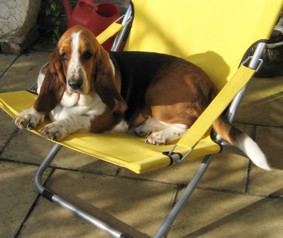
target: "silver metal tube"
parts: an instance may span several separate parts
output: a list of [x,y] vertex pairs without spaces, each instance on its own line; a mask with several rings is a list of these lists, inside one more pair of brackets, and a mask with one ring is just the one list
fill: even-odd
[[266,46],[266,43],[264,42],[259,42],[257,46],[253,56],[252,57],[250,62],[248,66],[253,69],[257,69],[259,60],[261,57]]
[[45,189],[43,185],[42,184],[41,180],[43,173],[48,167],[49,165],[58,153],[62,147],[60,144],[55,144],[49,153],[44,160],[40,165],[36,173],[35,178],[35,186],[38,192],[38,193],[42,194],[42,193]]
[[207,155],[203,160],[196,174],[191,181],[187,186],[185,191],[181,198],[180,198],[171,211],[169,215],[158,231],[154,237],[155,238],[162,238],[169,230],[171,225],[174,221],[176,217],[179,213],[187,201],[197,185],[206,171],[209,165],[213,158],[213,155]]
[[127,10],[125,14],[124,18],[122,22],[123,28],[117,35],[111,48],[111,51],[117,51],[119,49],[119,45],[120,46],[124,36],[127,30],[127,24],[132,15],[132,9],[131,5],[130,5]]
[[[230,105],[227,114],[227,118],[230,123],[233,121],[235,116],[236,110],[238,107],[240,103],[247,88],[247,86],[241,89],[241,90],[236,96]],[[248,67],[256,70],[258,68],[259,62],[260,59],[266,46],[266,43],[262,42],[260,42],[257,46],[253,56],[252,56],[250,61]]]
[[55,203],[71,211],[86,221],[87,221],[93,225],[106,232],[112,236],[112,237],[119,238],[123,235],[120,231],[117,230],[100,220],[82,210],[70,203],[65,200],[57,195],[53,195],[52,200]]
[[245,92],[246,92],[247,86],[243,87],[240,91],[235,97],[229,107],[228,113],[227,114],[227,118],[230,124],[231,123],[232,123],[234,119],[236,110],[238,107],[242,99]]

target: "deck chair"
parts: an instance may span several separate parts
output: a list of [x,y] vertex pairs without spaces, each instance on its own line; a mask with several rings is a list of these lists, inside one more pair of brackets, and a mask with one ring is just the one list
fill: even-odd
[[[114,43],[113,50],[118,49],[122,43],[125,51],[147,51],[164,53],[179,56],[196,64],[206,71],[219,89],[219,93],[216,97],[193,125],[175,145],[157,146],[145,144],[143,139],[131,135],[108,133],[102,134],[76,133],[68,137],[64,141],[55,144],[40,166],[35,177],[36,188],[41,195],[51,201],[72,211],[85,220],[107,232],[114,237],[131,237],[75,206],[44,186],[41,181],[42,175],[61,148],[63,146],[128,169],[139,174],[180,163],[191,158],[204,157],[196,174],[187,186],[183,194],[156,233],[155,238],[163,237],[169,230],[172,223],[190,196],[211,162],[213,155],[228,150],[232,152],[233,148],[222,141],[218,135],[211,136],[211,125],[220,114],[225,111],[229,121],[232,122],[237,107],[245,90],[246,85],[262,62],[260,58],[266,43],[278,18],[279,13],[282,8],[283,0],[239,0],[235,1],[219,0],[181,0],[177,1],[165,0],[133,0],[126,13],[121,26],[115,22],[98,38],[101,42],[121,29]],[[11,117],[15,117],[17,113],[33,104],[36,96],[26,91],[1,93],[0,100],[1,106]],[[256,46],[253,56],[248,54],[250,46]],[[30,131],[40,135],[35,129]],[[21,102],[14,99],[21,97]]]

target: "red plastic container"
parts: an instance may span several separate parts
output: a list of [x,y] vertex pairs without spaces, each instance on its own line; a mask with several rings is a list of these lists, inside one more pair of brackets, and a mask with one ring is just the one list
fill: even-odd
[[[68,0],[62,0],[66,15],[67,15],[67,28],[77,25],[81,25],[86,27],[92,31],[96,36],[109,26],[112,23],[120,17],[119,10],[117,6],[113,4],[105,3],[97,4],[90,0],[79,0],[73,11],[72,10]],[[103,44],[104,48],[109,51],[111,47],[115,37],[112,37]]]

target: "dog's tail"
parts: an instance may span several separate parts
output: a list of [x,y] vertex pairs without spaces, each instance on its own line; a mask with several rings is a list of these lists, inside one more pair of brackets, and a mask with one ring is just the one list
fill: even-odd
[[269,165],[268,164],[266,157],[257,144],[246,134],[241,131],[230,124],[222,117],[220,117],[214,122],[213,127],[216,132],[217,133],[226,141],[231,144],[237,147],[248,156],[255,165],[265,170],[266,170],[270,171],[271,169]]

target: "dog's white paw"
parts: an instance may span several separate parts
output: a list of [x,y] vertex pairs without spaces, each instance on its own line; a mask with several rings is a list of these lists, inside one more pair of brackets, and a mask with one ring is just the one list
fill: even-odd
[[157,145],[163,145],[175,142],[180,139],[187,129],[187,126],[183,124],[172,124],[167,128],[163,130],[155,132],[148,136],[146,140],[146,143]]
[[164,145],[166,144],[168,139],[163,131],[158,131],[160,132],[155,132],[151,134],[151,135],[147,137],[146,142],[146,143],[150,144],[159,145]]
[[65,137],[70,134],[68,131],[68,129],[62,124],[58,121],[56,122],[55,122],[48,124],[39,130],[43,135],[49,139],[56,141],[60,141]]
[[148,119],[145,122],[139,126],[135,128],[135,133],[139,136],[144,137],[148,136],[153,132],[155,132],[163,130],[167,127],[167,124],[163,122],[161,122],[156,119],[152,117]]
[[43,122],[45,115],[42,113],[37,112],[34,108],[30,108],[21,112],[14,120],[15,125],[19,128],[21,129],[24,128],[35,128]]

